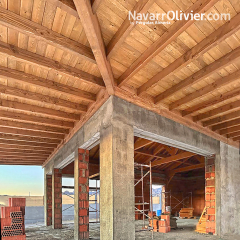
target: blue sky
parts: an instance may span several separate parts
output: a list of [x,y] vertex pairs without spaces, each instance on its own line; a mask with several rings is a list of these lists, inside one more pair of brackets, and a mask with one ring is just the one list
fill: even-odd
[[[0,195],[8,195],[25,196],[29,196],[29,191],[31,196],[44,196],[44,169],[40,166],[8,166],[0,165]],[[68,186],[74,186],[74,180],[69,178],[63,178],[63,185]],[[90,181],[90,186],[95,187],[95,181]]]
[[39,166],[6,166],[0,165],[0,195],[15,195],[28,196],[30,191],[30,196],[43,196],[44,192],[44,170]]

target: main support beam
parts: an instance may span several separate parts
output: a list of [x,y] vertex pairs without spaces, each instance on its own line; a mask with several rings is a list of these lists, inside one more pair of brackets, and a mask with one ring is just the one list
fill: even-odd
[[45,226],[49,226],[52,225],[52,175],[49,175],[45,174],[44,183],[44,212]]
[[88,167],[89,163],[89,151],[84,149],[79,149],[75,151],[74,174],[74,238],[75,240],[84,239],[89,239],[89,171]]
[[52,172],[52,225],[54,229],[61,229],[62,227],[62,171],[63,170],[54,168]]
[[119,239],[130,240],[135,239],[134,205],[134,138],[133,127],[119,121],[113,121],[112,125],[101,130],[100,137],[100,182],[101,186],[100,205],[100,236],[101,240]]
[[109,62],[106,56],[105,47],[101,32],[101,31],[98,20],[96,14],[93,13],[91,5],[89,0],[81,0],[83,1],[74,0],[75,5],[83,26],[88,40],[91,47],[97,63],[100,72],[102,76],[107,90],[109,95],[113,95],[114,93],[114,79],[113,74],[110,63]]

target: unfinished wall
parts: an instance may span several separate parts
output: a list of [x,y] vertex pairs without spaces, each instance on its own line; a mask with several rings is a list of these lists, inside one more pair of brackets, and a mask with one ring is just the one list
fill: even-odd
[[[178,214],[182,207],[183,208],[185,204],[187,207],[191,207],[191,202],[190,198],[185,198],[191,194],[188,193],[192,192],[192,205],[194,209],[193,215],[196,216],[200,216],[204,208],[205,204],[205,177],[203,176],[201,177],[181,179],[176,177],[172,179],[170,183],[166,188],[166,192],[172,191],[171,192],[172,197],[171,200],[172,215]],[[180,204],[177,206],[175,206],[179,203],[175,198],[179,199],[181,202],[185,197],[184,204]],[[170,205],[170,201],[166,202],[166,206]]]
[[222,236],[227,235],[240,236],[240,227],[239,229],[240,221],[240,168],[239,149],[235,148],[224,143],[220,143],[220,156],[217,156],[216,163],[216,205],[218,206],[216,210],[216,218],[217,230]]

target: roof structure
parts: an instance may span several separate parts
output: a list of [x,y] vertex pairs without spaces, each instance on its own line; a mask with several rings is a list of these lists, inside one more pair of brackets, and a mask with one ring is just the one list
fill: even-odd
[[[159,114],[233,146],[239,146],[240,136],[240,8],[238,0],[118,0],[48,0],[0,0],[0,164],[12,164],[41,165],[50,159],[56,152],[99,108],[111,95],[115,95]],[[171,10],[198,13],[230,13],[231,20],[206,20],[198,21],[190,20],[170,21],[170,24],[143,25],[139,24],[131,24],[128,18],[129,11],[144,13],[165,13]]]

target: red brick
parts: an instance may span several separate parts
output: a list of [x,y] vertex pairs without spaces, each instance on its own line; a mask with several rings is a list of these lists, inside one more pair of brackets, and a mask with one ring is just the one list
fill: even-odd
[[210,201],[206,201],[205,204],[207,208],[211,206],[211,202]]
[[79,148],[78,151],[79,154],[83,154],[87,152],[85,151],[87,150]]
[[158,231],[162,233],[167,233],[168,231],[168,227],[160,227],[159,226]]
[[215,201],[211,201],[210,204],[211,208],[215,208]]
[[210,172],[211,178],[215,178],[215,172],[211,172],[211,174]]
[[215,179],[207,179],[206,182],[206,186],[215,186]]
[[205,173],[205,177],[206,179],[211,177],[211,173],[209,172],[207,173]]
[[215,158],[209,158],[208,160],[207,158],[206,164],[209,165],[214,165],[215,163]]
[[206,187],[206,193],[215,193],[215,187]]
[[210,194],[205,194],[205,200],[208,201],[210,200]]
[[207,215],[215,215],[215,209],[213,208],[208,208],[207,211]]
[[86,225],[79,225],[79,231],[82,232],[87,232],[88,230],[88,225],[84,224]]
[[215,194],[210,194],[210,198],[211,200],[215,200]]
[[208,221],[215,221],[215,215],[208,215],[207,218]]
[[88,214],[88,213],[87,209],[80,209],[79,212],[79,216],[87,216]]

